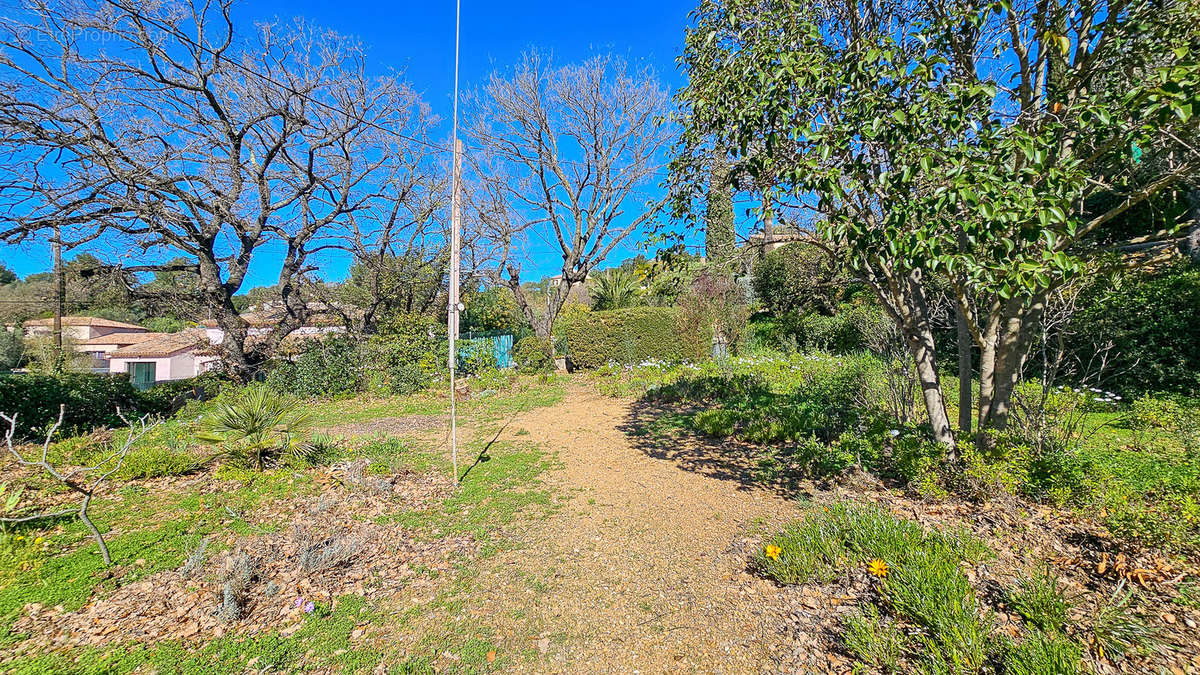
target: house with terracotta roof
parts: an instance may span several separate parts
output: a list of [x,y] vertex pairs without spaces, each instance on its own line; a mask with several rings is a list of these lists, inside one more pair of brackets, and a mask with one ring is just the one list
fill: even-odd
[[[87,353],[92,357],[91,368],[93,372],[111,372],[109,368],[109,353],[115,350],[147,339],[150,334],[143,326],[94,317],[78,316],[65,316],[61,318],[63,337],[69,341],[76,351]],[[53,318],[26,320],[22,326],[25,338],[50,337],[54,332],[54,322]]]
[[[64,337],[80,342],[88,341],[94,338],[119,334],[136,333],[146,333],[148,329],[137,325],[95,317],[77,316],[63,316],[61,320]],[[48,336],[53,335],[54,327],[54,319],[50,318],[26,320],[22,325],[25,337]]]
[[[196,327],[176,333],[154,333],[141,326],[98,318],[71,316],[62,318],[63,333],[76,350],[92,355],[92,372],[128,374],[136,387],[147,388],[158,382],[195,377],[216,367],[220,361],[218,346],[223,340],[225,335],[215,320],[206,320]],[[280,347],[281,353],[299,353],[309,339],[316,339],[328,333],[344,331],[344,327],[332,313],[318,311],[314,317],[285,338]],[[280,321],[280,310],[269,307],[241,315],[248,322],[248,346],[265,339]],[[25,322],[23,328],[27,337],[52,335],[54,319],[38,319]]]
[[212,369],[219,363],[219,357],[209,349],[211,345],[203,329],[195,328],[175,333],[148,333],[146,339],[119,348],[109,353],[109,373],[128,373],[135,387],[148,388],[157,382],[190,378]]

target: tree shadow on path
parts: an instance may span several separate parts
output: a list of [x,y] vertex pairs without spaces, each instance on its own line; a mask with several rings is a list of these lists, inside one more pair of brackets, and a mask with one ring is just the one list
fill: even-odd
[[685,415],[705,409],[703,405],[651,400],[640,398],[630,402],[628,413],[617,428],[626,435],[632,447],[655,459],[671,461],[681,469],[715,479],[735,483],[738,490],[767,490],[791,499],[806,499],[812,495],[808,485],[774,482],[762,478],[759,461],[768,456],[766,448],[727,437],[723,439],[706,436],[671,422]]

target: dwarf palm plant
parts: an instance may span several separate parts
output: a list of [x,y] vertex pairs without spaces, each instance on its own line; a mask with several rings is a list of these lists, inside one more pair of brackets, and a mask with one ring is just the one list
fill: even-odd
[[304,437],[311,427],[310,415],[300,407],[300,400],[276,393],[261,385],[251,385],[229,399],[218,403],[213,412],[203,418],[201,432],[196,436],[203,442],[222,446],[226,454],[252,461],[260,471],[268,457],[287,452],[303,456],[311,446]]
[[642,291],[639,279],[632,273],[619,269],[611,269],[597,277],[595,287],[589,291],[593,301],[594,308],[598,310],[606,310],[626,308],[637,305]]

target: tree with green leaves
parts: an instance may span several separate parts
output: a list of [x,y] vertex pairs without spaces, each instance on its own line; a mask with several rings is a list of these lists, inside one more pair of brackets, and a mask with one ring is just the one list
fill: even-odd
[[[1039,332],[1048,294],[1082,272],[1093,251],[1088,238],[1134,206],[1183,184],[1198,173],[1200,156],[1188,140],[1195,132],[1200,76],[1196,4],[1170,1],[1042,0],[928,0],[864,4],[818,0],[704,0],[694,14],[681,63],[690,81],[678,97],[685,129],[675,172],[679,209],[688,208],[696,150],[715,141],[735,150],[735,163],[789,209],[813,217],[813,243],[844,254],[857,277],[872,288],[897,326],[913,360],[934,437],[951,450],[956,446],[940,381],[928,293],[931,279],[947,279],[980,361],[975,419],[981,429],[1006,429],[1012,395],[1033,338]],[[1099,213],[1083,208],[1089,197],[1102,192],[1114,197]],[[1123,87],[1104,86],[1107,73],[1133,73]],[[1153,149],[1154,163],[1140,160]]]

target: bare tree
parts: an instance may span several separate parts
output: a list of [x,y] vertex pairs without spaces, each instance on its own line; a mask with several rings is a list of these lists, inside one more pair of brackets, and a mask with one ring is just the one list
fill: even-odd
[[69,469],[56,468],[48,460],[49,448],[57,431],[61,427],[65,414],[65,406],[60,406],[58,418],[48,431],[41,448],[40,458],[28,459],[14,447],[14,437],[18,427],[16,414],[8,415],[0,412],[0,418],[9,426],[3,435],[6,447],[19,466],[39,469],[80,496],[79,506],[56,511],[42,512],[26,515],[0,518],[1,523],[19,523],[76,514],[88,529],[97,543],[105,563],[111,565],[112,560],[103,536],[87,514],[92,498],[107,479],[121,468],[132,446],[143,436],[157,425],[159,421],[151,421],[145,416],[131,422],[121,415],[128,427],[128,433],[120,445],[94,465]]
[[[230,371],[246,377],[288,334],[304,323],[309,312],[298,291],[304,277],[314,269],[309,256],[332,245],[324,237],[354,214],[397,195],[386,192],[407,142],[399,134],[421,137],[429,121],[417,95],[394,76],[368,77],[361,48],[356,42],[300,21],[259,25],[251,35],[236,32],[229,1],[161,0],[135,3],[124,0],[84,0],[79,3],[27,0],[19,11],[0,19],[0,203],[0,238],[21,239],[60,225],[76,244],[102,236],[127,238],[129,248],[180,255],[194,261],[202,298],[226,336],[220,347]],[[251,347],[246,343],[247,326],[232,303],[259,251],[267,245],[283,253],[276,287],[285,309],[270,336]]]
[[[539,336],[547,336],[571,289],[608,256],[619,243],[655,216],[658,206],[648,205],[638,214],[627,213],[627,202],[637,198],[663,164],[662,154],[671,132],[662,122],[668,109],[668,96],[649,69],[632,72],[621,58],[599,55],[579,64],[555,68],[538,54],[526,54],[510,75],[492,74],[481,91],[468,96],[467,133],[475,146],[466,157],[474,185],[468,198],[484,255],[476,263],[478,272],[490,281],[511,289],[523,314]],[[521,265],[532,237],[561,252],[561,274],[550,286],[544,310],[533,307],[521,284]]]
[[305,287],[305,295],[321,302],[331,313],[340,315],[347,329],[359,336],[376,332],[380,322],[393,312],[421,314],[444,309],[449,268],[448,225],[446,220],[449,191],[446,171],[433,170],[430,153],[420,151],[423,146],[418,146],[399,156],[389,181],[389,197],[347,217],[346,226],[328,238],[328,245],[350,254],[352,264],[348,280],[339,284],[313,283]]

